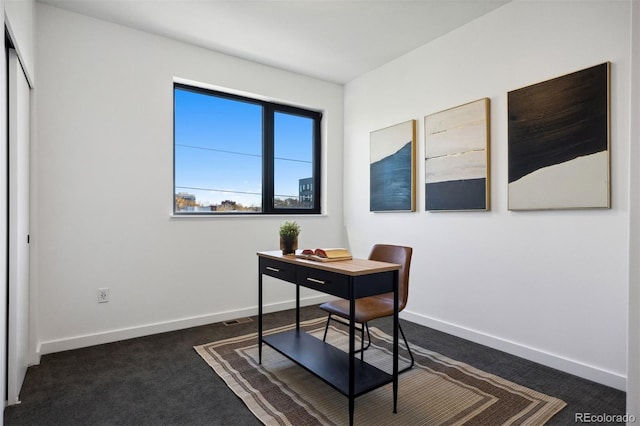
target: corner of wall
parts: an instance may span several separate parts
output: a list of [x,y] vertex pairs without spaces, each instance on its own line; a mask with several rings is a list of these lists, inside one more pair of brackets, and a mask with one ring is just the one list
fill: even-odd
[[640,156],[640,122],[634,118],[640,116],[640,2],[632,1],[631,26],[631,59],[630,72],[631,78],[630,133],[631,142],[629,159],[630,163],[630,188],[629,259],[629,307],[627,373],[627,412],[637,417],[640,413],[640,367],[637,361],[640,357],[640,199],[638,192],[640,188],[640,170],[631,165],[636,165]]

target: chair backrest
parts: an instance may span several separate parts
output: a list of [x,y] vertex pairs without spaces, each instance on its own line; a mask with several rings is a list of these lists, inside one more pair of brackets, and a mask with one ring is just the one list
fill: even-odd
[[377,244],[373,246],[369,258],[371,260],[400,264],[401,266],[399,273],[399,310],[402,310],[406,306],[408,298],[409,282],[409,276],[412,253],[412,248],[408,247],[393,245],[381,244]]

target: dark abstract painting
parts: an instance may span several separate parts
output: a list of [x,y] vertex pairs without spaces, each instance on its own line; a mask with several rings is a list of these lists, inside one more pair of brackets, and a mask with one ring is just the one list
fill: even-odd
[[489,210],[489,99],[485,98],[433,114],[425,117],[425,187],[426,211],[462,210]]
[[415,211],[415,119],[400,124],[376,131],[370,133],[370,211]]
[[508,156],[509,210],[588,208],[610,208],[609,159],[609,100],[610,62],[599,65],[516,90],[508,92]]

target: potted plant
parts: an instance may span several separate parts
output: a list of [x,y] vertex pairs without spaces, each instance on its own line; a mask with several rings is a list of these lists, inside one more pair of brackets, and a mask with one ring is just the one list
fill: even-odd
[[300,232],[300,226],[294,221],[286,221],[281,224],[279,232],[280,238],[280,247],[283,254],[294,254],[298,246],[298,236]]

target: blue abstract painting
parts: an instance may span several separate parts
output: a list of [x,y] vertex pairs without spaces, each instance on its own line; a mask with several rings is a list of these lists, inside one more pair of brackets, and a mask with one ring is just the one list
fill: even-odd
[[387,128],[372,132],[370,136],[370,211],[415,211],[415,119]]

